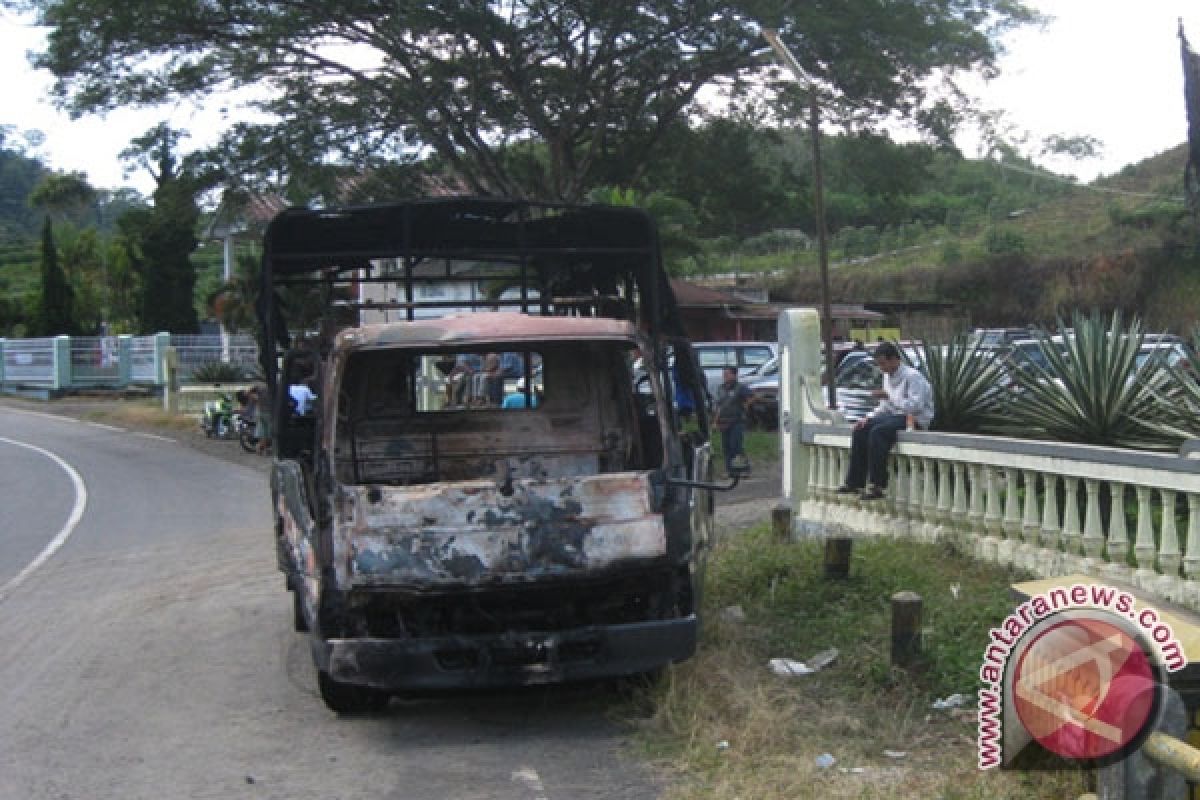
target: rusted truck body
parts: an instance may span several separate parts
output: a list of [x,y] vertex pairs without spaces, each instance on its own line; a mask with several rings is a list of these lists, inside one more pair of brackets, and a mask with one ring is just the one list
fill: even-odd
[[[274,402],[275,454],[271,482],[278,563],[293,594],[295,627],[309,631],[322,697],[335,712],[369,710],[402,691],[517,685],[636,674],[690,657],[696,646],[702,557],[711,538],[713,501],[705,403],[686,430],[671,399],[680,389],[702,398],[703,380],[678,322],[650,219],[635,210],[460,198],[331,211],[289,210],[276,217],[266,233],[259,312],[265,341],[263,365]],[[296,415],[286,401],[288,383],[307,378],[318,397],[311,415]],[[320,318],[288,322],[288,309],[311,306],[319,294]],[[389,321],[362,322],[369,313]],[[653,367],[633,372],[636,360]]]

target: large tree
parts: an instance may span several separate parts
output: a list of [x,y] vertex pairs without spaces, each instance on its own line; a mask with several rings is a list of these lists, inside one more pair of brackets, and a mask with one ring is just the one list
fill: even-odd
[[58,261],[58,253],[51,219],[47,215],[43,225],[40,263],[41,281],[41,293],[35,323],[36,332],[41,336],[72,335],[79,333],[75,315],[74,292]]
[[[842,120],[865,122],[900,113],[943,137],[954,118],[945,104],[926,97],[931,79],[963,70],[993,70],[998,53],[997,33],[1036,17],[1020,0],[845,0],[823,3],[770,0],[275,0],[154,0],[114,6],[109,0],[0,0],[5,7],[36,10],[39,24],[50,27],[48,47],[34,62],[56,75],[55,96],[72,113],[96,112],[122,106],[153,105],[234,88],[255,87],[272,122],[237,126],[225,152],[243,156],[242,169],[262,174],[294,172],[333,160],[361,167],[431,153],[470,190],[577,200],[593,185],[631,182],[662,145],[665,133],[692,108],[703,88],[723,83],[736,89],[751,78],[771,79],[763,58],[759,23],[775,26]],[[524,160],[519,181],[505,157],[508,145],[532,139],[545,144],[545,156],[532,176]]]
[[144,332],[193,333],[197,328],[197,317],[193,298],[196,276],[191,256],[198,243],[196,235],[199,212],[195,197],[205,186],[205,181],[197,176],[190,165],[190,159],[179,157],[178,150],[183,134],[162,124],[138,138],[124,156],[148,170],[156,182],[151,208],[131,210],[118,219],[118,229],[123,241],[127,242],[131,262],[140,274],[142,291],[140,325]]

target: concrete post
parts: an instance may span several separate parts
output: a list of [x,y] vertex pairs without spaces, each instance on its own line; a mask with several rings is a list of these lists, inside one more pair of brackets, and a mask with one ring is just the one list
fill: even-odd
[[912,665],[920,655],[921,645],[922,612],[923,602],[919,594],[908,590],[895,593],[891,598],[891,662],[894,666],[907,667]]
[[777,540],[785,542],[789,540],[791,536],[791,523],[792,515],[791,508],[785,503],[780,503],[773,507],[771,514],[773,535]]
[[118,385],[123,388],[132,383],[132,362],[133,340],[132,335],[126,334],[117,336],[118,344]]
[[164,387],[167,383],[166,352],[170,345],[170,333],[161,332],[154,335],[154,354],[155,372],[156,376],[155,381],[156,385]]
[[845,579],[849,577],[853,540],[846,538],[826,539],[824,550],[824,575],[826,579]]
[[71,384],[72,377],[71,370],[71,338],[66,335],[59,335],[54,338],[52,367],[53,371],[51,389],[58,390],[68,388]]
[[820,397],[820,351],[821,331],[819,315],[814,309],[789,309],[780,313],[777,329],[780,348],[780,435],[782,439],[782,494],[794,513],[799,513],[806,498],[810,472],[813,466],[810,462],[809,450],[803,446],[801,437],[803,423],[816,421],[811,409],[812,405],[825,406]]
[[174,347],[169,346],[164,350],[163,365],[166,375],[163,390],[164,411],[174,414],[179,410],[179,395],[178,356]]

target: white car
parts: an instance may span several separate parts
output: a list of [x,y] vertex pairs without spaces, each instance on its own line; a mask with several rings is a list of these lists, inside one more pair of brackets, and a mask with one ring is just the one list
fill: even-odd
[[777,355],[779,347],[777,342],[765,341],[745,342],[698,342],[693,345],[699,364],[705,374],[706,382],[710,395],[715,397],[723,378],[723,370],[727,367],[737,367],[740,379],[744,380],[749,372],[769,361]]

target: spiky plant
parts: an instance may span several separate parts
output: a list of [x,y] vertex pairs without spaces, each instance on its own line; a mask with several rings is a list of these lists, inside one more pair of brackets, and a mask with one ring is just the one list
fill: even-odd
[[1181,436],[1166,423],[1170,420],[1169,401],[1174,392],[1170,370],[1159,359],[1148,359],[1139,367],[1136,360],[1143,338],[1142,324],[1135,318],[1125,324],[1120,313],[1087,315],[1077,312],[1072,315],[1072,331],[1062,337],[1061,345],[1043,331],[1034,334],[1049,367],[1031,363],[1021,396],[1009,407],[1009,419],[1004,431],[1012,435],[1060,441],[1143,449],[1170,449],[1178,446]]
[[946,344],[925,343],[922,349],[924,368],[932,388],[936,414],[931,428],[936,430],[968,433],[994,430],[1002,424],[1008,378],[1003,364],[989,351],[979,349],[978,342],[961,333]]
[[192,380],[198,383],[231,383],[240,381],[245,378],[244,370],[239,365],[217,361],[209,361],[201,364],[194,369],[192,375]]

